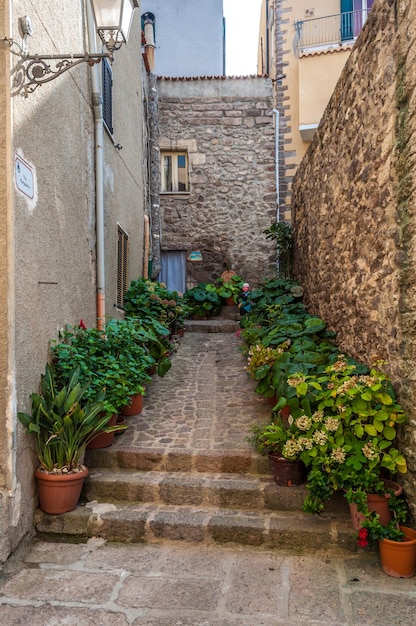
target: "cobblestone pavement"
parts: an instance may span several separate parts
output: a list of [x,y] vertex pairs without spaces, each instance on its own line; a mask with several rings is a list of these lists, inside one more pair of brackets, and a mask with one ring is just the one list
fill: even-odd
[[112,445],[115,450],[130,446],[171,449],[183,448],[197,450],[250,449],[246,439],[251,425],[255,422],[265,422],[270,418],[271,408],[268,401],[254,393],[255,383],[248,376],[244,368],[246,360],[240,352],[241,340],[233,333],[207,333],[191,332],[181,339],[178,352],[173,356],[172,368],[163,379],[156,378],[147,390],[142,414],[128,419],[128,430]]
[[[416,622],[416,579],[394,579],[382,573],[377,552],[364,551],[343,558],[308,554],[307,547],[302,556],[258,548],[177,544],[113,544],[94,538],[83,544],[53,543],[36,540],[23,545],[4,566],[0,574],[0,626],[225,626],[413,626]],[[245,360],[238,351],[239,341],[233,334],[187,333],[173,359],[173,368],[164,379],[156,379],[149,388],[141,415],[129,419],[129,429],[113,444],[119,448],[131,446],[160,448],[249,449],[245,439],[249,425],[270,417],[270,405],[253,393],[254,386],[244,371]]]

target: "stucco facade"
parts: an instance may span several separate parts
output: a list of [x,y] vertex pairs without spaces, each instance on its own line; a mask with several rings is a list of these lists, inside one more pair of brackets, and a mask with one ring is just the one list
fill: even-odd
[[187,76],[222,76],[225,72],[225,49],[223,7],[223,0],[141,0],[141,13],[151,12],[155,17],[155,67],[154,71],[157,75],[170,77]]
[[415,236],[416,231],[415,164],[413,155],[416,133],[415,87],[416,7],[411,0],[375,0],[372,10],[343,71],[315,137],[296,175],[292,206],[296,240],[295,271],[304,288],[306,301],[311,311],[321,316],[337,334],[337,345],[361,362],[371,365],[374,355],[387,361],[386,369],[410,418],[402,433],[400,445],[408,464],[408,473],[401,476],[412,511],[416,517],[416,378],[415,293],[416,271]]
[[159,79],[160,148],[162,155],[164,151],[181,151],[188,156],[189,190],[182,193],[162,193],[160,197],[162,242],[162,251],[183,251],[187,258],[193,250],[201,252],[202,260],[195,262],[187,260],[186,283],[189,288],[199,282],[211,282],[225,270],[231,268],[249,282],[256,283],[269,272],[275,257],[273,247],[262,232],[276,220],[275,170],[274,157],[275,138],[272,108],[272,86],[268,78],[218,78],[173,80]]
[[[10,94],[10,68],[19,58],[4,45],[0,46],[0,164],[3,174],[0,178],[0,208],[2,215],[0,233],[0,304],[3,316],[0,344],[1,371],[0,388],[1,405],[0,414],[0,561],[4,560],[31,528],[36,495],[32,474],[36,462],[29,439],[18,423],[16,411],[29,408],[29,394],[36,390],[48,357],[48,344],[65,324],[77,324],[81,318],[89,326],[97,324],[97,145],[103,160],[103,259],[104,291],[101,295],[107,318],[122,315],[116,306],[118,225],[129,236],[128,281],[143,273],[144,191],[142,152],[142,76],[140,11],[136,9],[129,43],[116,53],[112,73],[113,135],[104,129],[101,142],[97,137],[97,118],[93,116],[92,71],[101,82],[101,64],[91,70],[85,62],[24,97]],[[88,43],[85,0],[72,0],[60,4],[59,13],[53,0],[40,3],[31,0],[0,0],[0,36],[23,42],[17,18],[30,16],[33,32],[28,42],[31,54],[83,53]]]
[[[312,3],[308,0],[264,0],[260,25],[258,64],[258,73],[268,72],[274,81],[275,89],[275,105],[280,114],[279,129],[280,139],[279,182],[280,219],[290,220],[291,191],[293,177],[313,137],[360,29],[367,16],[372,0],[322,0],[317,0]],[[341,9],[353,11],[341,18]]]

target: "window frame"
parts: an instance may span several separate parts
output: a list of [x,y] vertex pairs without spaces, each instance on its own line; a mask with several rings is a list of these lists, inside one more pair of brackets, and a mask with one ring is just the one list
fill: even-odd
[[[162,149],[160,159],[161,185],[160,194],[190,194],[189,171],[189,161],[188,152],[185,150],[168,150]],[[164,172],[165,168],[164,157],[171,157],[172,161],[171,173],[172,185],[172,189],[166,189],[166,178]],[[180,180],[179,179],[179,169],[185,169],[186,185],[186,189],[179,189]],[[185,167],[183,168],[179,167],[178,162],[178,157],[185,157]]]

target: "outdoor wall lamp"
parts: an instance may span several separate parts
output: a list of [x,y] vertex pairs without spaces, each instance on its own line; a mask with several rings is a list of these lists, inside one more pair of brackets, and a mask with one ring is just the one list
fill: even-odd
[[[28,17],[20,18],[19,22],[24,38],[24,46],[6,36],[2,41],[20,58],[12,70],[12,95],[20,94],[26,97],[35,90],[38,86],[51,81],[76,65],[85,62],[92,66],[107,57],[112,63],[114,52],[127,42],[135,8],[139,7],[138,0],[90,0],[94,14],[96,31],[107,51],[102,53],[95,53],[52,55],[28,55],[27,40],[32,33],[31,21]],[[49,61],[53,61],[54,69],[50,65]]]

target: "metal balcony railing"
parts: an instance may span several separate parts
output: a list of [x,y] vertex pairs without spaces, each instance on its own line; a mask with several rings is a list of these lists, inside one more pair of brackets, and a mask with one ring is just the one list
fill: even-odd
[[314,47],[338,44],[354,40],[358,35],[367,18],[368,10],[360,10],[349,12],[305,20],[295,22],[295,27],[297,35],[297,44],[298,50]]

